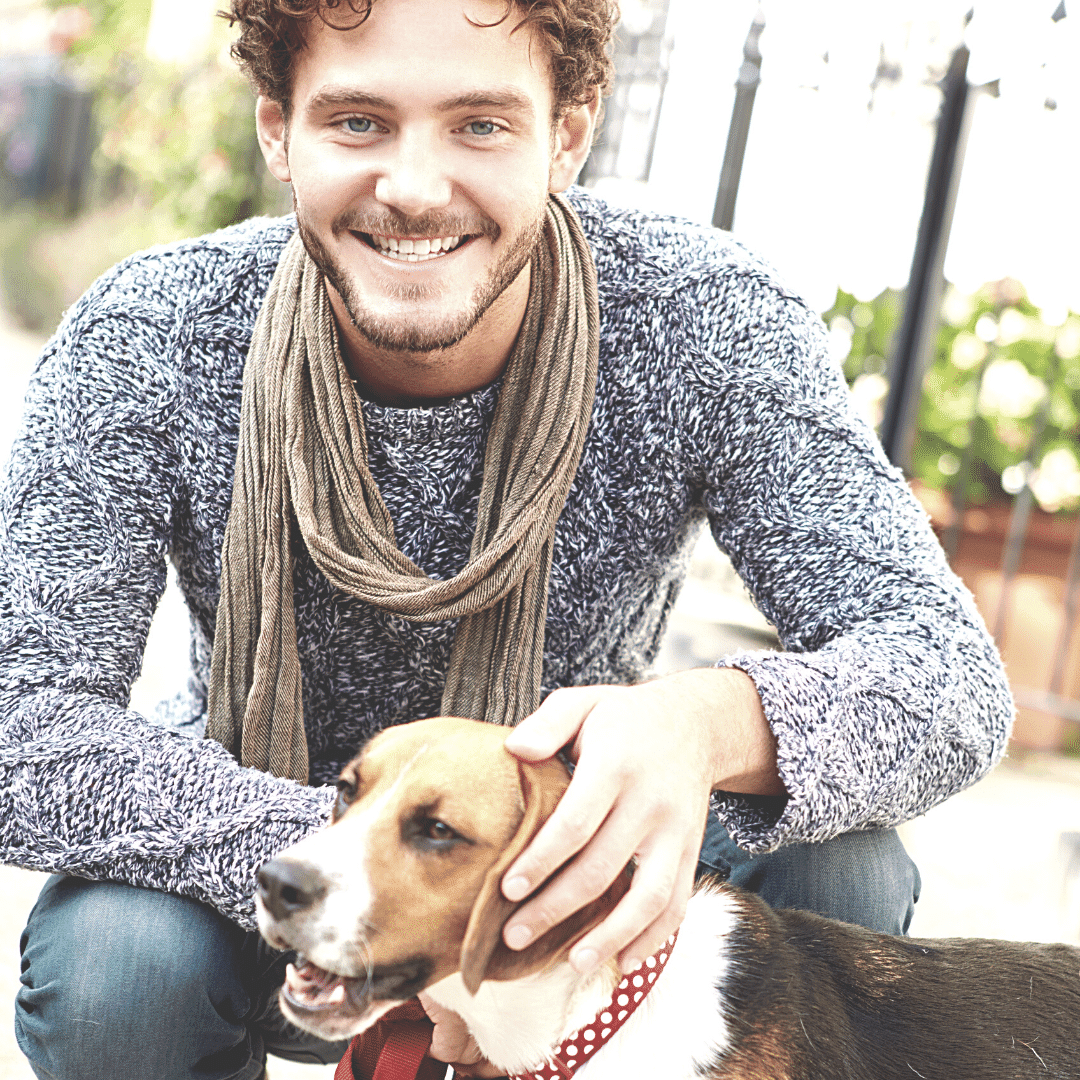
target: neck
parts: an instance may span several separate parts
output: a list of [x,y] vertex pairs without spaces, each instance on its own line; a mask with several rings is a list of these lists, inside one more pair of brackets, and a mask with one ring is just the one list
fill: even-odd
[[404,408],[431,406],[474,391],[490,384],[502,375],[510,356],[525,314],[531,280],[531,268],[527,265],[499,296],[461,341],[447,348],[423,352],[396,351],[378,347],[361,334],[352,321],[338,292],[327,282],[328,294],[339,332],[344,361],[364,397],[380,404]]
[[427,989],[436,1002],[457,1013],[464,1019],[485,1059],[509,1075],[521,1073],[537,1066],[563,1039],[588,1022],[607,1004],[621,977],[614,965],[606,965],[585,977],[579,974],[565,960],[542,972],[506,982],[484,981],[475,996],[469,995],[459,974],[454,974]]

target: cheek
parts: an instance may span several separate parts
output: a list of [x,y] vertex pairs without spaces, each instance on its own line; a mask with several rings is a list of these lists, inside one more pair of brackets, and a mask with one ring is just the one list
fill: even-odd
[[484,872],[474,864],[468,851],[444,856],[420,856],[401,842],[400,838],[372,836],[368,867],[374,885],[370,918],[372,927],[371,942],[378,961],[402,960],[421,953],[434,961],[436,974],[440,978],[458,969],[460,949],[475,897],[479,891]]
[[547,194],[550,171],[550,160],[545,148],[535,148],[529,151],[504,155],[492,152],[465,159],[463,165],[455,171],[458,190],[490,217],[506,227],[512,223],[520,224],[534,219]]
[[359,169],[351,155],[314,152],[310,149],[302,148],[290,153],[289,162],[294,198],[299,209],[307,219],[331,219],[344,209],[352,205],[372,187],[372,180]]

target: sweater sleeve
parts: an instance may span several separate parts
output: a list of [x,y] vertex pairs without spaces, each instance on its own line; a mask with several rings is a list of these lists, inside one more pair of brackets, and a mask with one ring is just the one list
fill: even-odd
[[[777,742],[779,771],[789,795],[785,802],[719,794],[713,803],[738,844],[757,853],[791,842],[820,841],[851,830],[893,826],[924,812],[985,774],[1002,757],[1013,716],[1012,700],[998,652],[968,591],[950,569],[925,515],[898,470],[889,464],[875,435],[855,412],[838,367],[831,361],[821,320],[800,301],[768,282],[755,282],[750,303],[743,281],[738,302],[721,305],[733,315],[700,331],[687,378],[700,415],[714,418],[698,427],[693,450],[713,533],[761,609],[777,629],[784,652],[742,652],[720,662],[746,671],[755,682]],[[685,317],[701,328],[700,302]]]
[[174,436],[181,414],[177,372],[166,362],[176,307],[134,259],[106,277],[73,309],[47,347],[32,378],[25,415],[0,492],[0,861],[31,868],[161,889],[203,900],[246,928],[253,928],[254,874],[261,863],[326,820],[331,793],[242,768],[222,747],[158,727],[126,708],[132,683],[138,673],[150,621],[163,589],[182,463]]

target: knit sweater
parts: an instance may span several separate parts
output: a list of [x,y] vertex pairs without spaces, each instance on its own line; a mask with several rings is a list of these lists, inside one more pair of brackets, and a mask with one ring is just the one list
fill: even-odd
[[[242,768],[220,745],[202,738],[223,535],[231,497],[244,360],[256,315],[294,221],[256,219],[209,236],[135,255],[105,274],[69,312],[36,367],[0,501],[0,862],[134,884],[196,897],[250,929],[255,871],[264,860],[326,822],[337,772],[367,738],[385,726],[437,714],[455,623],[416,624],[368,606],[330,587],[297,539],[293,585],[312,786]],[[736,841],[752,852],[902,822],[976,780],[1001,756],[1013,713],[999,658],[967,591],[952,574],[918,504],[853,407],[817,316],[760,260],[724,233],[666,217],[613,209],[582,191],[572,191],[598,270],[602,338],[594,410],[578,472],[556,530],[542,688],[638,680],[647,675],[703,519],[776,629],[784,649],[716,658],[751,675],[776,738],[786,801],[717,794],[713,805]],[[404,553],[433,577],[450,577],[467,561],[481,483],[483,446],[498,394],[497,384],[435,407],[403,409],[363,403],[370,463]],[[172,728],[126,708],[170,558],[191,614],[191,685],[185,713]]]

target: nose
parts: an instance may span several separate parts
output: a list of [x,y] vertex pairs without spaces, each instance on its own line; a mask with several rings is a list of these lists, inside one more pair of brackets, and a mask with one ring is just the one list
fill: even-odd
[[311,907],[326,894],[327,886],[319,871],[310,864],[281,858],[276,858],[264,864],[257,873],[257,893],[263,904],[276,920],[284,920]]
[[417,216],[427,211],[444,208],[450,203],[452,196],[452,184],[443,167],[437,138],[418,133],[402,133],[395,141],[376,182],[375,195],[377,200],[410,216]]

